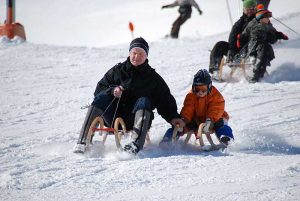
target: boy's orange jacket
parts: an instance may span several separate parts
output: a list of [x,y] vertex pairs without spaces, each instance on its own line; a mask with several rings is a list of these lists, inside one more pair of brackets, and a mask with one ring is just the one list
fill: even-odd
[[193,119],[197,124],[204,123],[206,119],[206,118],[210,118],[213,122],[217,122],[220,118],[230,119],[226,111],[224,110],[225,106],[225,101],[223,97],[219,91],[213,86],[212,87],[211,93],[210,93],[204,97],[201,98],[199,97],[191,91],[187,94],[185,98],[184,105],[181,111],[181,115],[187,123],[192,121]]

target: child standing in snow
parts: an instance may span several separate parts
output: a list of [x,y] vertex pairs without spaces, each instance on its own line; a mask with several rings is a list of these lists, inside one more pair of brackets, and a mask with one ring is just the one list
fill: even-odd
[[[221,94],[212,84],[211,78],[207,70],[201,68],[195,75],[193,80],[192,89],[186,96],[184,101],[184,105],[182,109],[180,115],[187,125],[183,128],[185,132],[192,131],[197,132],[198,128],[201,123],[205,123],[202,132],[205,134],[210,134],[215,132],[219,140],[227,146],[229,142],[234,139],[231,128],[227,124],[229,117],[226,111],[224,110],[225,106],[225,100]],[[167,129],[167,131],[161,143],[169,142],[172,138],[173,128]]]

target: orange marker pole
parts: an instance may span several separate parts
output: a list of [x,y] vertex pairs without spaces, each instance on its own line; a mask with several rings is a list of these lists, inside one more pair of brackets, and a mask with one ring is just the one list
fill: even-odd
[[19,23],[15,22],[15,0],[7,0],[7,12],[6,17],[5,24],[0,26],[0,36],[6,36],[10,39],[12,39],[16,36],[18,36],[26,40],[25,31],[23,26]]
[[7,13],[6,20],[6,24],[10,24],[14,23],[15,19],[14,14],[15,14],[14,10],[15,12],[15,0],[7,0]]
[[134,39],[134,26],[132,22],[129,22],[129,29],[131,33],[132,39]]

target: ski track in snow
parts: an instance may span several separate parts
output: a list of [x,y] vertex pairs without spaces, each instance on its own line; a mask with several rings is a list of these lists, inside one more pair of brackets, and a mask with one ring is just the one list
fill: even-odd
[[[213,83],[226,98],[226,109],[231,117],[230,122],[237,140],[225,151],[202,152],[192,145],[196,138],[192,137],[190,149],[183,150],[179,144],[172,150],[161,150],[157,145],[169,126],[156,112],[150,133],[152,144],[148,146],[136,156],[128,156],[117,152],[113,137],[109,136],[105,148],[100,144],[95,144],[90,152],[83,155],[72,154],[72,149],[76,142],[80,128],[85,116],[86,111],[79,108],[92,101],[92,96],[97,82],[109,68],[127,58],[128,44],[123,44],[105,48],[69,47],[34,44],[17,40],[9,42],[3,37],[0,42],[0,200],[177,200],[298,200],[300,195],[300,123],[300,63],[298,59],[300,52],[300,39],[295,37],[274,46],[276,58],[268,70],[269,74],[261,83],[249,84],[243,79],[235,78],[227,83]],[[199,68],[207,68],[210,48],[216,41],[227,37],[228,33],[204,38],[184,38],[180,40],[161,40],[150,43],[150,52],[149,57],[150,65],[158,71],[166,81],[177,101],[180,111],[185,96],[190,88],[193,76]],[[293,24],[299,23],[299,15],[291,12],[290,17],[279,18]]]

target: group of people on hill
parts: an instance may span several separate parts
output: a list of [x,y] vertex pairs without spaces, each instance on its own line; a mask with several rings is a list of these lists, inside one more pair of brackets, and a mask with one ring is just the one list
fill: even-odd
[[[220,41],[216,43],[211,52],[210,59],[209,70],[214,80],[220,81],[219,71],[221,60],[225,55],[227,64],[240,62],[241,58],[252,58],[250,60],[254,67],[253,72],[253,76],[248,77],[248,82],[253,83],[258,82],[264,75],[266,71],[266,67],[270,65],[270,61],[275,58],[274,52],[271,44],[274,44],[279,39],[288,40],[288,36],[276,30],[268,19],[272,17],[272,12],[267,9],[269,1],[265,1],[265,5],[261,4],[261,1],[255,0],[243,0],[243,14],[237,22],[233,26],[230,33],[228,41]],[[197,3],[193,0],[177,0],[171,4],[162,6],[162,9],[176,7],[174,6],[179,6],[178,12],[180,14],[173,24],[170,35],[171,38],[178,38],[180,27],[185,21],[191,17],[192,7],[195,7],[201,16],[202,11]]]
[[288,36],[283,33],[276,30],[271,23],[269,18],[273,17],[271,12],[262,4],[257,5],[256,0],[243,0],[243,14],[237,22],[232,27],[229,37],[228,42],[222,41],[216,43],[211,52],[210,58],[209,71],[212,75],[213,79],[218,80],[219,78],[219,69],[222,58],[226,55],[226,63],[229,64],[239,62],[242,58],[250,60],[252,65],[254,66],[253,71],[253,76],[248,78],[249,83],[253,83],[257,82],[262,78],[263,78],[266,71],[266,68],[275,57],[273,49],[271,45],[278,41],[279,39],[288,40]]
[[[74,152],[79,153],[84,153],[86,146],[87,135],[92,122],[97,116],[103,117],[105,126],[110,126],[116,117],[123,117],[128,130],[132,130],[132,140],[121,149],[132,154],[136,154],[143,149],[147,133],[151,126],[154,115],[153,110],[157,109],[158,114],[162,116],[172,127],[167,130],[160,144],[162,145],[171,141],[173,131],[175,127],[182,128],[182,132],[177,133],[178,137],[183,133],[193,132],[196,133],[201,123],[204,125],[201,132],[205,134],[210,134],[215,133],[220,142],[227,146],[234,138],[232,130],[228,124],[229,116],[225,109],[225,101],[221,93],[212,84],[215,72],[219,71],[219,67],[222,57],[227,55],[227,62],[233,62],[236,57],[244,51],[250,56],[255,58],[255,62],[254,75],[250,81],[255,82],[262,78],[266,70],[266,66],[270,65],[270,61],[274,58],[274,53],[271,45],[279,39],[288,40],[287,36],[281,32],[276,31],[269,19],[273,14],[261,4],[257,5],[255,0],[243,0],[243,14],[239,20],[235,23],[230,33],[228,42],[223,41],[217,42],[211,53],[210,59],[209,72],[205,69],[200,69],[194,76],[191,88],[185,98],[183,106],[180,113],[177,112],[177,106],[176,101],[165,81],[148,63],[149,44],[142,38],[137,38],[131,41],[129,48],[129,55],[125,61],[117,64],[108,71],[98,83],[94,93],[94,99],[91,105],[88,109]],[[190,17],[191,13],[191,5],[197,8],[201,15],[202,12],[194,0],[178,0],[171,4],[162,7],[166,8],[180,5],[180,16],[173,25],[171,36],[177,39],[180,25]]]

